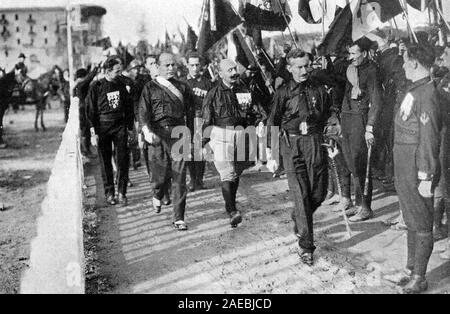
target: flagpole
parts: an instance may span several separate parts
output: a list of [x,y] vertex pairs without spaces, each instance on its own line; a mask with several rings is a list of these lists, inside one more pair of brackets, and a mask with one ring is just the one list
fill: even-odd
[[[324,41],[325,37],[325,8],[323,3],[321,3],[322,13],[322,42]],[[325,69],[326,64],[326,60],[325,56],[322,56],[322,69]]]
[[443,13],[440,7],[440,6],[437,5],[436,8],[437,6],[437,10],[442,19],[447,27],[450,32],[450,26],[448,22],[446,21]]
[[[245,35],[243,33],[241,28],[239,26],[238,30],[242,37],[244,42],[247,46],[249,50],[252,54],[257,64],[261,71],[261,73],[265,82],[269,81],[268,80],[268,78],[266,75],[262,70],[262,67],[257,57],[251,48],[247,43],[245,39]],[[272,86],[268,86],[269,92],[272,94],[276,93],[275,92]],[[253,40],[250,36],[250,40],[253,41]]]
[[277,2],[279,6],[283,17],[285,21],[291,37],[293,43],[297,50],[299,48],[295,40],[295,37],[294,37],[285,13],[281,4],[281,1],[279,0],[277,0]]
[[401,1],[403,0],[398,0],[402,9],[403,13],[404,18],[405,17],[407,24],[407,26],[410,31],[415,42],[419,44],[418,39],[412,27],[410,22],[408,12],[407,14],[407,9],[405,6],[405,2]]

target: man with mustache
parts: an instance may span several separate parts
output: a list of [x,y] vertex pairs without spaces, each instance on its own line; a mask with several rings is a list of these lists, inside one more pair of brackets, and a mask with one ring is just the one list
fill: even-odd
[[[220,62],[220,70],[219,75],[221,79],[215,87],[209,91],[203,103],[202,115],[204,122],[203,129],[212,128],[209,138],[210,140],[210,146],[214,153],[214,163],[222,182],[222,192],[225,202],[225,207],[227,212],[230,217],[230,223],[233,228],[238,226],[242,221],[242,215],[236,206],[236,197],[240,181],[240,177],[242,173],[249,164],[248,162],[247,149],[245,144],[247,133],[243,130],[250,125],[250,121],[257,115],[256,123],[260,122],[264,115],[261,105],[255,102],[253,96],[247,88],[239,83],[239,74],[237,70],[237,65],[233,60],[225,59]],[[208,143],[208,139],[204,139],[204,144]],[[256,143],[253,148],[256,152]],[[256,138],[256,130],[254,134]]]
[[[313,57],[308,53],[298,49],[291,51],[287,56],[288,66],[287,68],[292,75],[292,79],[277,90],[273,99],[272,110],[268,120],[267,126],[269,130],[274,126],[281,127],[282,139],[280,145],[280,149],[288,179],[289,188],[295,204],[292,214],[292,218],[294,222],[294,229],[301,250],[300,255],[302,262],[309,266],[313,266],[313,254],[315,250],[313,234],[313,214],[320,206],[327,194],[328,174],[327,157],[323,144],[323,131],[333,111],[332,101],[325,88],[319,81],[311,76]],[[269,143],[273,143],[273,140],[269,139]],[[270,155],[276,153],[271,151]]]
[[[367,220],[373,217],[373,213],[371,208],[372,196],[372,179],[370,173],[368,179],[368,191],[367,195],[363,195],[365,185],[367,164],[371,162],[368,159],[368,149],[375,144],[374,132],[374,128],[379,118],[381,112],[382,96],[382,88],[376,65],[368,59],[368,48],[363,40],[359,40],[351,45],[349,49],[349,59],[351,63],[347,70],[347,80],[342,108],[341,118],[342,136],[342,146],[343,152],[348,168],[353,176],[355,188],[355,200],[356,206],[347,210],[351,222],[359,222]],[[343,182],[343,185],[349,188],[351,182]]]
[[174,228],[179,231],[186,231],[188,228],[184,220],[187,193],[186,186],[186,164],[185,160],[174,159],[172,155],[172,147],[180,140],[172,138],[172,132],[175,127],[184,126],[192,124],[193,114],[191,106],[193,96],[188,85],[175,79],[176,67],[175,57],[168,53],[164,53],[159,56],[158,67],[159,76],[146,84],[142,93],[139,105],[140,124],[145,141],[149,144],[149,164],[153,182],[153,208],[160,214],[163,197],[168,191],[172,181],[173,203],[173,210],[174,214],[173,223]]

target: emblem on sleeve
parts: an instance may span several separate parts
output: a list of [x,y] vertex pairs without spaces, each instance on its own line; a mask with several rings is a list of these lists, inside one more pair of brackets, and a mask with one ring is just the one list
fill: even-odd
[[430,119],[430,115],[429,117],[428,112],[427,114],[426,112],[422,114],[420,118],[420,120],[422,124],[422,125],[426,126],[429,123]]
[[401,105],[400,112],[401,116],[403,121],[407,121],[409,118],[411,114],[412,109],[414,102],[414,98],[412,94],[410,93],[408,93],[405,97]]

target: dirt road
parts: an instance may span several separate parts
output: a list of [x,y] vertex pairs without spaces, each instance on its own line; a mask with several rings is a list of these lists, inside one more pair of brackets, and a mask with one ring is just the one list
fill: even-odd
[[64,129],[63,114],[59,109],[49,110],[45,112],[45,120],[49,131],[36,133],[33,126],[34,116],[34,109],[26,107],[26,111],[21,111],[17,114],[8,113],[4,118],[5,128],[5,139],[8,144],[8,148],[0,151],[0,203],[6,204],[6,211],[0,213],[0,294],[18,293],[22,271],[27,267],[29,259],[29,245],[31,240],[35,235],[35,223],[41,209],[40,205],[45,196],[46,186],[50,173],[54,157],[61,141],[61,135]]
[[[376,191],[374,206],[377,219],[352,226],[354,233],[352,239],[347,239],[342,218],[327,207],[322,207],[315,216],[316,239],[318,248],[315,267],[309,268],[300,264],[290,214],[293,203],[289,201],[287,180],[272,179],[269,173],[248,173],[244,175],[239,192],[238,203],[245,216],[244,222],[238,229],[231,229],[224,208],[218,177],[210,171],[206,180],[209,190],[189,194],[186,220],[190,228],[186,233],[175,232],[171,226],[171,207],[165,207],[159,216],[151,209],[151,197],[147,178],[142,169],[131,173],[132,182],[136,185],[129,192],[129,206],[123,207],[117,206],[90,211],[95,231],[91,233],[93,262],[89,270],[91,275],[88,284],[91,293],[196,293],[200,294],[221,293],[286,293],[290,294],[315,293],[398,293],[400,288],[383,280],[383,276],[403,267],[405,263],[405,234],[389,230],[380,222],[395,215],[398,208],[397,197],[383,195]],[[429,269],[430,293],[450,292],[450,263],[440,260],[436,253],[445,246],[442,242],[437,244]],[[89,193],[92,204],[94,178],[88,176]]]

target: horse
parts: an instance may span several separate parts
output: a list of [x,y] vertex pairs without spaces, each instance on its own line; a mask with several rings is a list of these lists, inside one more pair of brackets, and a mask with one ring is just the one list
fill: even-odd
[[27,76],[26,70],[22,69],[16,71],[16,80],[20,85],[23,92],[24,104],[27,105],[35,105],[36,107],[35,123],[34,124],[36,131],[39,131],[39,127],[38,122],[40,117],[40,123],[41,127],[44,132],[46,131],[43,115],[47,105],[50,94],[50,90],[51,74],[53,72],[48,72],[42,75],[37,79],[32,79]]
[[15,70],[3,75],[0,79],[0,149],[6,148],[6,145],[3,139],[3,118],[5,113],[8,108],[11,96],[11,92],[14,87],[16,83],[15,74],[16,76]]

